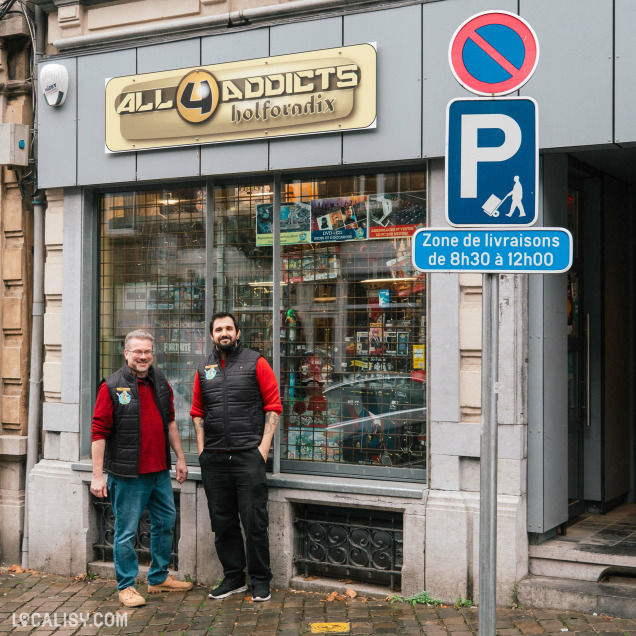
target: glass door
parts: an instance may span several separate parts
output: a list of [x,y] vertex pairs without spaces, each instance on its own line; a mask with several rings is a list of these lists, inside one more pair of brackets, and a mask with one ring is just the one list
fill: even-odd
[[582,275],[583,271],[582,254],[578,247],[581,239],[580,214],[580,189],[571,185],[568,192],[568,227],[573,237],[573,267],[568,271],[567,292],[568,373],[568,506],[570,519],[584,512],[583,481],[583,436],[588,410],[587,370],[589,366],[586,357],[589,349],[586,344],[587,330],[582,300]]

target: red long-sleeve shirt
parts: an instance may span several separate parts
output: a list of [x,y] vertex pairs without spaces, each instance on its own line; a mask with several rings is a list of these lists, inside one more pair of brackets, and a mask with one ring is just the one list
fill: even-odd
[[[282,410],[276,378],[271,367],[265,358],[261,356],[257,362],[256,371],[256,376],[264,406],[264,412],[272,411],[281,414]],[[199,374],[195,373],[192,405],[190,413],[191,417],[204,417],[205,410],[202,398],[199,378]],[[225,368],[225,360],[220,360],[222,367]]]
[[[162,418],[156,403],[154,392],[151,384],[143,379],[139,378],[138,383],[140,418],[140,442],[139,473],[143,474],[167,469],[166,458],[165,438]],[[105,383],[101,384],[98,392],[92,422],[92,441],[106,438],[111,434],[113,427],[113,405],[111,396]],[[170,422],[175,419],[173,396],[172,389],[169,384],[171,405]]]

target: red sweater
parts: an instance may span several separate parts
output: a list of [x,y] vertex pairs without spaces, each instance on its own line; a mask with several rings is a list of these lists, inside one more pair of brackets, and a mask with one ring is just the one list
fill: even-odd
[[[141,429],[140,436],[139,474],[155,472],[167,469],[166,459],[165,438],[162,419],[155,400],[154,391],[151,384],[142,379],[138,379],[138,386]],[[92,441],[106,438],[111,434],[113,427],[113,402],[105,382],[101,384],[98,392],[92,422]],[[171,396],[171,407],[170,422],[175,419],[173,396],[172,389],[169,384]]]
[[[257,362],[256,371],[256,376],[264,406],[264,412],[272,411],[280,414],[282,410],[276,378],[271,367],[265,358],[261,356]],[[205,410],[201,394],[199,376],[198,371],[195,376],[192,405],[190,413],[191,417],[204,417]],[[220,360],[222,367],[225,368],[225,360]]]

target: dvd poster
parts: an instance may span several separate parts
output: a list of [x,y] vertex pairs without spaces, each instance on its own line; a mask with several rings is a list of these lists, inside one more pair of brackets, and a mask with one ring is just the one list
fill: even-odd
[[412,194],[376,194],[368,196],[369,220],[369,239],[408,237],[412,236],[417,229],[425,226],[426,213],[425,200]]
[[[280,209],[280,244],[298,244],[310,242],[311,211],[309,202],[297,202],[289,204],[281,204]],[[269,246],[273,245],[273,203],[257,204],[256,209],[257,224],[256,239],[256,245]]]
[[341,241],[364,240],[368,238],[368,212],[366,196],[352,196],[348,197],[339,197],[311,200],[311,241],[316,243]]

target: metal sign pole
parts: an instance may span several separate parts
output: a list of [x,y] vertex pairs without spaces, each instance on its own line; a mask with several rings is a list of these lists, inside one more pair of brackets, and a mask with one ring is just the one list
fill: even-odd
[[496,557],[497,535],[497,464],[498,442],[497,419],[497,385],[498,376],[499,274],[483,274],[482,317],[482,364],[481,395],[482,409],[481,432],[480,473],[480,525],[479,548],[479,633],[485,636],[494,636],[496,632]]

